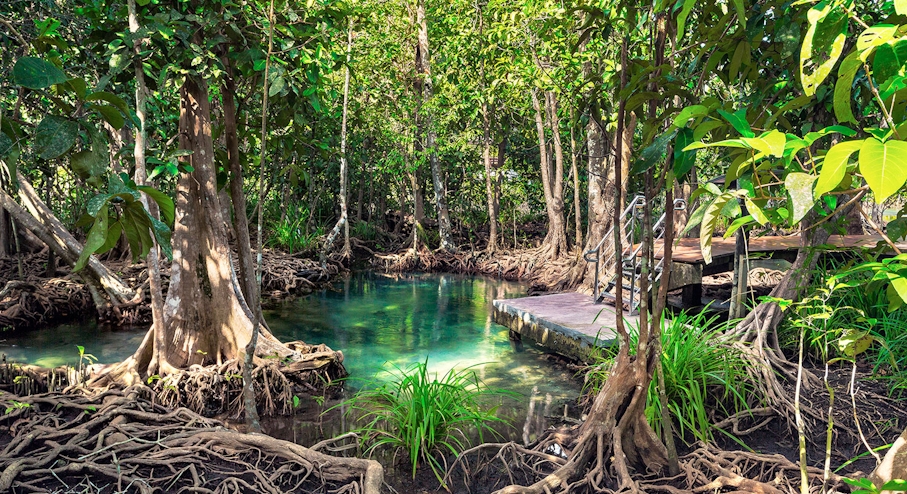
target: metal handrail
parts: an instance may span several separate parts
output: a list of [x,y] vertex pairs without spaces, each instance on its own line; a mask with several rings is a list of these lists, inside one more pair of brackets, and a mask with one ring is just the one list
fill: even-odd
[[[631,251],[622,253],[620,262],[624,264],[625,272],[630,272],[630,296],[629,303],[631,314],[635,312],[639,302],[636,297],[638,290],[638,258],[642,248],[642,243],[637,244],[635,237],[638,224],[642,219],[643,209],[645,202],[645,197],[638,194],[622,213],[620,217],[620,224],[624,227],[623,242],[627,242]],[[608,258],[602,263],[601,249],[609,238],[613,238],[614,226],[612,227],[594,248],[585,251],[583,257],[589,263],[595,262],[593,296],[597,304],[611,288],[624,289],[623,280],[617,280],[615,260],[617,253],[612,251]],[[667,210],[658,219],[653,226],[653,242],[664,238]],[[661,278],[664,260],[662,258],[653,268],[649,276],[650,281],[657,282]],[[601,272],[607,270],[611,273],[604,292],[601,291]],[[686,210],[686,202],[682,199],[675,199],[673,203],[673,211]],[[663,244],[654,254],[656,256],[665,249]]]

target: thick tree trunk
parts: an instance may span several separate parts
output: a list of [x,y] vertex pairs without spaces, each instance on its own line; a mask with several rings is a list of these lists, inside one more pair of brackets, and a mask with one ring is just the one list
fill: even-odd
[[[159,352],[161,366],[165,368],[185,368],[194,364],[207,365],[240,358],[251,337],[253,328],[253,313],[247,305],[232,268],[223,212],[220,206],[214,169],[209,100],[206,88],[192,77],[188,77],[181,88],[180,147],[194,152],[185,160],[195,170],[180,175],[177,185],[176,217],[173,239],[174,251],[170,283],[164,306],[163,323],[164,329],[163,348],[154,350],[155,341],[151,331],[133,356],[111,370],[103,377],[131,384],[147,375],[153,352]],[[263,327],[256,352],[257,356],[289,356],[294,353],[275,338]]]
[[[438,209],[438,219],[440,239],[440,251],[456,251],[452,238],[451,225],[447,202],[447,194],[444,174],[437,155],[436,134],[433,125],[433,119],[430,110],[423,112],[422,118],[425,130],[425,149],[428,151],[436,205]],[[433,86],[430,65],[430,58],[428,34],[424,0],[418,0],[416,13],[418,28],[418,44],[416,54],[416,65],[418,76],[421,80],[422,96],[421,108],[430,101],[433,95]]]
[[[596,247],[612,227],[615,215],[620,213],[626,202],[627,176],[627,164],[631,159],[632,140],[637,121],[635,115],[631,114],[629,120],[623,128],[623,138],[619,146],[615,134],[613,145],[607,145],[608,137],[595,117],[590,120],[587,131],[587,143],[589,149],[587,198],[588,204],[588,233],[584,250],[589,250]],[[591,289],[594,282],[594,264],[586,262],[580,258],[577,281],[581,280],[582,288]],[[602,251],[599,255],[605,260],[612,251],[612,243],[606,240],[602,246]],[[616,183],[616,164],[621,163],[621,184]],[[619,196],[620,209],[615,210],[614,198]],[[620,148],[622,156],[618,157],[610,150]]]
[[[566,226],[563,211],[562,185],[561,186],[561,196],[556,195],[557,189],[555,183],[558,179],[556,169],[552,165],[548,151],[543,112],[539,99],[537,90],[533,89],[530,94],[535,112],[535,116],[540,152],[540,162],[542,181],[542,186],[544,194],[548,219],[548,231],[541,248],[542,255],[550,259],[555,259],[567,251],[566,238]],[[562,161],[560,169],[562,172]],[[562,176],[559,183],[562,183]]]

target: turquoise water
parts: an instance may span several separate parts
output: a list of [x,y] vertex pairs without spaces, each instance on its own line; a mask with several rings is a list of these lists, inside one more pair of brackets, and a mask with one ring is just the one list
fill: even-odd
[[[272,332],[283,341],[301,340],[310,343],[323,343],[344,353],[344,364],[350,374],[350,388],[358,388],[372,381],[388,380],[391,370],[428,359],[429,371],[442,374],[453,368],[461,369],[471,367],[487,385],[520,393],[520,399],[502,399],[499,415],[516,425],[507,438],[529,440],[548,424],[544,417],[563,414],[564,405],[579,396],[580,387],[571,372],[553,365],[546,354],[528,344],[521,348],[509,342],[507,329],[491,321],[491,303],[495,299],[525,296],[525,287],[520,284],[483,278],[444,274],[420,275],[416,274],[390,275],[366,272],[353,274],[334,283],[334,288],[287,301],[264,313]],[[86,322],[63,325],[18,336],[0,335],[0,352],[12,360],[48,367],[78,363],[78,345],[102,363],[117,362],[130,356],[140,343],[148,328],[115,329]],[[316,427],[312,427],[312,417],[335,402],[308,403],[307,418],[295,421],[277,420],[271,424],[275,434],[305,443],[346,431],[349,424],[338,414],[328,418],[315,416]]]

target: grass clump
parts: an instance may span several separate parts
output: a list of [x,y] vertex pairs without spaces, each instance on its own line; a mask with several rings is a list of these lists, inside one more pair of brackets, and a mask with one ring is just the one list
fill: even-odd
[[515,396],[511,392],[489,389],[471,369],[451,370],[438,379],[437,373],[428,373],[428,359],[401,369],[395,366],[393,381],[367,387],[345,402],[347,413],[354,411],[360,413],[359,422],[366,424],[353,431],[360,435],[366,454],[371,454],[381,448],[391,449],[395,454],[403,453],[407,456],[414,476],[420,463],[428,464],[443,486],[443,474],[446,470],[444,455],[450,453],[457,455],[470,446],[473,435],[482,443],[485,433],[497,434],[490,424],[507,422],[496,416],[497,406],[483,407],[483,398],[494,396]]
[[[661,358],[668,407],[680,437],[687,443],[697,440],[710,441],[713,437],[713,423],[726,417],[749,410],[748,396],[753,396],[755,388],[747,372],[749,365],[740,350],[730,345],[724,335],[725,324],[718,324],[718,316],[710,316],[704,311],[694,315],[684,311],[669,318],[666,314],[664,330],[661,335],[662,351]],[[605,348],[587,375],[586,391],[597,392],[607,378],[618,348]],[[663,426],[657,379],[653,379],[648,389],[646,417],[657,434],[661,435]],[[637,328],[630,328],[631,353],[635,353],[638,336]]]
[[317,246],[319,240],[324,234],[324,228],[319,226],[313,232],[305,233],[305,216],[294,220],[287,218],[277,222],[272,223],[270,228],[272,233],[269,237],[268,242],[269,246],[280,248],[291,254],[298,252],[304,252]]

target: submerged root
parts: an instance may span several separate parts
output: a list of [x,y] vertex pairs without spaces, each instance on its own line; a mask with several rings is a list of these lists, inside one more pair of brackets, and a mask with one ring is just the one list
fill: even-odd
[[108,391],[92,397],[75,394],[46,394],[21,397],[5,395],[0,402],[9,412],[0,419],[0,444],[5,445],[0,457],[0,492],[79,490],[129,492],[172,492],[183,491],[217,493],[236,492],[353,492],[377,494],[383,482],[383,469],[377,462],[355,458],[338,458],[316,452],[292,443],[261,435],[243,434],[224,428],[220,422],[204,418],[185,408],[169,410],[146,399],[147,388]]

